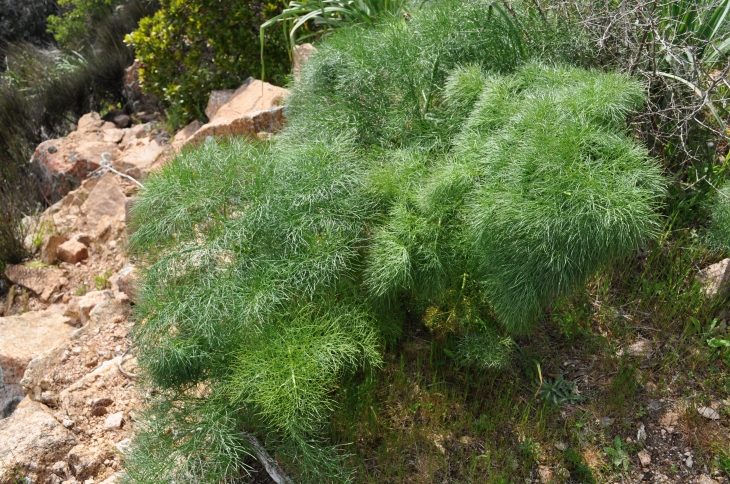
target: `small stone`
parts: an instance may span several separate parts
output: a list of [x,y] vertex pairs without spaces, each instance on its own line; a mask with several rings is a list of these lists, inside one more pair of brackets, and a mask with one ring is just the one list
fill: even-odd
[[540,476],[540,482],[544,484],[550,483],[554,483],[554,474],[553,470],[546,466],[540,465],[538,468],[538,472]]
[[637,442],[641,442],[645,440],[647,436],[644,424],[641,424],[637,432]]
[[91,243],[93,239],[93,237],[89,234],[83,233],[79,233],[81,234],[77,234],[71,239],[77,241],[88,247]]
[[64,262],[75,264],[89,257],[87,246],[76,240],[70,240],[58,246],[57,251],[57,255],[58,259]]
[[705,474],[700,475],[700,476],[696,482],[698,483],[696,484],[718,484],[718,481]]
[[697,409],[700,415],[704,417],[705,418],[712,420],[719,420],[720,416],[718,412],[714,409],[710,407],[698,407]]
[[554,445],[556,449],[560,451],[564,451],[567,450],[568,446],[565,442],[559,441],[554,443]]
[[679,416],[676,412],[671,411],[667,411],[659,420],[659,424],[667,428],[675,426],[678,422]]
[[689,468],[692,468],[693,466],[693,461],[692,456],[688,456],[685,461],[685,465]]
[[123,412],[118,412],[108,416],[104,424],[104,430],[119,430],[122,428],[124,421],[124,416]]
[[132,442],[130,438],[126,438],[116,444],[115,445],[115,446],[119,452],[123,454],[127,452],[130,449]]
[[598,423],[603,427],[608,427],[612,425],[614,423],[615,419],[608,417],[603,417],[599,419]]
[[650,465],[651,461],[651,457],[649,453],[644,450],[643,450],[638,453],[638,457],[642,466],[643,467],[647,467]]
[[51,391],[43,391],[41,394],[40,402],[50,407],[57,407],[59,402],[58,396],[55,392]]
[[62,422],[62,424],[65,428],[70,429],[74,427],[75,423],[75,421],[70,419],[64,419]]
[[51,145],[51,146],[48,147],[47,151],[52,154],[56,153],[58,150],[56,146]]
[[51,472],[58,476],[64,476],[64,477],[68,475],[69,469],[68,464],[64,461],[58,461],[51,466]]

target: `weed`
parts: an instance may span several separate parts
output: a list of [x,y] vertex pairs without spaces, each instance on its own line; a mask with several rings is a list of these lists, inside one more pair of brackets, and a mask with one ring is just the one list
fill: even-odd
[[608,455],[613,466],[618,469],[622,469],[624,472],[628,471],[630,463],[630,459],[628,454],[624,448],[620,437],[616,436],[613,443],[613,446],[609,446],[603,447],[604,452]]
[[108,269],[102,274],[94,278],[94,286],[96,290],[101,290],[110,288],[111,286],[108,279],[112,275],[113,271],[112,269]]
[[85,295],[88,291],[88,289],[85,283],[83,283],[79,286],[78,286],[74,293],[77,296],[81,296]]
[[556,405],[560,405],[566,403],[571,404],[583,401],[586,398],[578,392],[577,384],[564,379],[561,374],[554,378],[545,378],[542,383],[539,393],[540,397]]

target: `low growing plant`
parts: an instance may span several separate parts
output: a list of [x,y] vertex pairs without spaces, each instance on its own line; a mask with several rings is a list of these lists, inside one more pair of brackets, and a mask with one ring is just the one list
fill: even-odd
[[539,37],[519,45],[512,25],[483,4],[444,0],[413,13],[412,19],[393,18],[369,28],[340,29],[321,44],[287,99],[289,126],[269,144],[248,144],[242,140],[206,144],[181,156],[148,179],[133,212],[131,247],[144,265],[144,280],[139,297],[135,338],[146,380],[157,389],[127,465],[127,482],[223,482],[247,472],[247,455],[257,454],[248,437],[257,436],[299,482],[347,482],[352,478],[341,462],[345,451],[327,443],[326,430],[341,378],[381,365],[384,343],[395,341],[407,319],[421,320],[436,336],[464,338],[454,358],[481,369],[503,365],[509,334],[530,332],[553,299],[580,286],[598,269],[656,236],[664,184],[658,168],[625,132],[626,115],[643,104],[643,86],[627,76],[535,62],[541,50]]

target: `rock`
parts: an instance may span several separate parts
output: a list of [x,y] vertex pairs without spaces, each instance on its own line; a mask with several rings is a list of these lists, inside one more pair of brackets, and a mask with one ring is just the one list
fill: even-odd
[[190,137],[205,124],[198,120],[195,120],[177,133],[175,135],[172,143],[172,147],[175,152],[180,152],[181,148]]
[[231,98],[236,94],[236,90],[232,89],[225,90],[215,90],[210,93],[208,102],[205,110],[205,114],[209,120],[213,120],[220,107],[229,102]]
[[109,398],[98,398],[93,401],[90,408],[90,414],[93,416],[101,416],[107,413],[107,407],[114,402]]
[[58,396],[55,392],[51,391],[45,391],[41,393],[40,402],[50,407],[57,407],[59,401]]
[[53,369],[61,362],[64,351],[66,351],[66,344],[62,344],[57,347],[42,354],[32,359],[28,365],[20,382],[21,385],[30,399],[36,401],[41,401],[43,392],[50,388],[49,378]]
[[121,115],[118,115],[113,118],[113,122],[117,127],[118,128],[123,129],[128,128],[131,124],[131,119],[128,115],[124,114],[119,114]]
[[673,427],[678,423],[679,415],[675,412],[671,411],[667,411],[659,420],[659,424],[664,427],[669,428]]
[[134,266],[127,266],[120,271],[119,274],[111,279],[112,289],[126,295],[130,301],[136,302],[136,287],[138,278],[138,274]]
[[36,148],[31,161],[31,167],[41,183],[41,190],[46,199],[55,202],[80,185],[81,181],[87,178],[89,174],[100,166],[101,154],[105,152],[113,152],[120,140],[121,131],[116,128],[113,123],[108,123],[101,119],[97,113],[89,113],[79,120],[78,129],[64,138],[45,141]]
[[615,419],[607,417],[601,417],[598,422],[600,426],[605,427],[609,427],[614,423]]
[[43,482],[47,474],[47,469],[57,462],[62,460],[70,448],[77,444],[73,434],[65,428],[39,403],[29,401],[22,405],[9,417],[0,421],[0,484],[7,484],[16,483],[19,475],[30,478],[30,482]]
[[710,407],[697,407],[697,410],[700,415],[707,419],[714,420],[719,420],[720,416],[718,412],[714,409]]
[[0,366],[3,374],[4,384],[0,390],[0,406],[8,399],[25,393],[20,383],[30,363],[34,358],[53,350],[69,341],[72,328],[67,323],[69,319],[59,314],[48,311],[31,311],[19,316],[12,316],[0,318]]
[[694,463],[693,460],[692,456],[690,454],[685,460],[685,464],[688,468],[692,468]]
[[115,444],[115,446],[120,453],[124,454],[128,452],[131,447],[132,443],[132,442],[130,438],[126,438]]
[[64,461],[58,461],[52,465],[50,469],[52,473],[60,477],[64,477],[64,478],[69,476],[69,469],[68,464]]
[[706,474],[702,474],[697,480],[696,483],[699,484],[719,484],[717,480],[711,478],[711,477]]
[[303,66],[310,57],[315,53],[317,49],[310,43],[303,44],[294,46],[293,55],[293,67],[292,71],[294,79],[299,79],[301,75],[301,70]]
[[74,235],[71,240],[77,241],[84,245],[88,247],[90,246],[92,241],[93,241],[93,237],[89,234],[84,233],[80,233]]
[[57,256],[60,261],[72,264],[79,262],[88,258],[89,254],[87,246],[77,240],[72,239],[60,245],[57,250]]
[[546,466],[540,465],[538,468],[538,473],[540,477],[540,482],[545,484],[554,482],[554,474],[553,470]]
[[284,124],[283,108],[281,104],[289,90],[256,80],[250,77],[234,94],[228,102],[220,107],[211,121],[200,128],[185,142],[184,146],[201,144],[208,136],[218,137],[222,136],[245,135],[254,138],[261,132],[275,132],[281,129]]
[[52,294],[61,287],[61,279],[64,275],[62,270],[52,268],[34,267],[30,267],[22,265],[8,265],[5,272],[5,276],[11,281],[16,284],[24,287],[39,295],[42,301],[47,301]]
[[567,450],[568,446],[565,442],[559,441],[554,443],[554,445],[556,449],[562,452],[563,451]]
[[104,460],[111,456],[110,450],[79,444],[72,448],[69,452],[67,458],[67,462],[72,469],[75,477],[79,480],[83,481],[95,475],[103,465]]
[[727,283],[730,278],[730,270],[728,270],[730,263],[730,258],[727,258],[717,263],[709,266],[699,272],[698,277],[699,281],[702,283],[704,292],[706,297],[714,297],[720,295],[727,289]]
[[648,467],[651,463],[651,457],[649,453],[644,450],[643,450],[638,453],[638,457],[640,461],[642,467]]
[[161,157],[168,147],[166,144],[162,144],[156,139],[144,138],[138,140],[130,147],[125,150],[113,163],[113,167],[117,170],[130,176],[138,180],[144,178],[153,168],[158,159]]
[[124,416],[123,412],[118,412],[113,414],[112,414],[107,417],[104,423],[104,431],[116,430],[120,430],[124,423]]
[[85,324],[89,320],[91,312],[96,306],[104,301],[109,300],[113,298],[112,292],[108,290],[103,290],[101,291],[92,291],[80,297],[72,297],[70,302],[64,315],[77,321],[82,325]]
[[120,187],[117,176],[110,173],[108,173],[101,177],[89,194],[85,202],[81,205],[80,210],[86,217],[87,226],[96,228],[103,217],[106,216],[118,220],[122,220],[125,216],[125,206],[127,199]]
[[642,423],[639,428],[637,432],[637,439],[636,437],[637,442],[640,442],[645,441],[647,436],[644,424]]
[[154,111],[158,109],[159,105],[159,100],[154,96],[143,92],[139,76],[139,71],[141,67],[139,60],[135,60],[133,64],[125,70],[125,74],[123,82],[123,94],[125,98],[131,105],[134,111],[140,111],[147,110]]
[[62,244],[68,240],[66,237],[59,235],[49,235],[44,237],[41,249],[41,254],[40,258],[43,263],[47,265],[54,265],[58,261],[57,254],[57,248]]
[[70,429],[74,427],[75,425],[75,421],[70,419],[65,419],[62,421],[62,425],[66,428]]
[[633,357],[637,357],[646,358],[650,356],[652,350],[651,343],[646,340],[638,340],[630,345],[627,349],[628,354]]

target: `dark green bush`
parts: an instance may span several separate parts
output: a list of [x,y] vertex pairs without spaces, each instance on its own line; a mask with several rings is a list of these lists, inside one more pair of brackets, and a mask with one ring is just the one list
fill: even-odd
[[[4,50],[6,43],[30,43],[41,46],[51,44],[54,38],[47,32],[47,25],[46,18],[58,12],[58,3],[54,0],[0,0],[0,55]],[[4,65],[0,60],[0,66]]]
[[533,329],[542,309],[555,298],[578,287],[601,266],[629,253],[657,234],[663,185],[659,169],[626,133],[625,117],[643,103],[642,85],[627,76],[534,62],[546,51],[555,62],[575,59],[575,43],[551,44],[548,23],[527,39],[514,27],[532,13],[517,8],[511,19],[484,4],[446,0],[413,12],[412,19],[392,18],[375,27],[339,30],[322,43],[287,99],[289,126],[268,145],[247,145],[243,140],[208,144],[182,155],[149,179],[134,209],[132,247],[146,267],[137,310],[139,359],[149,383],[159,389],[127,467],[127,482],[224,482],[246,471],[244,431],[258,435],[300,482],[348,482],[348,472],[337,464],[341,453],[323,438],[341,376],[380,364],[383,343],[397,336],[407,317],[422,319],[431,331],[458,335],[458,362],[480,368],[499,368],[509,359],[509,334]]
[[[151,18],[143,19],[138,30],[128,36],[143,67],[139,73],[145,89],[161,98],[182,121],[194,118],[205,119],[204,111],[209,93],[214,89],[237,88],[248,76],[257,76],[261,71],[259,40],[259,26],[268,19],[280,13],[285,4],[284,0],[257,0],[253,2],[239,2],[231,0],[163,0],[161,9]],[[289,70],[290,63],[286,47],[286,36],[277,29],[266,34],[266,80],[275,84],[282,85]]]

